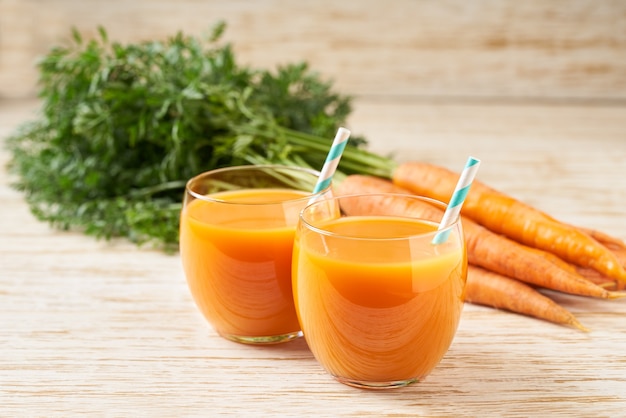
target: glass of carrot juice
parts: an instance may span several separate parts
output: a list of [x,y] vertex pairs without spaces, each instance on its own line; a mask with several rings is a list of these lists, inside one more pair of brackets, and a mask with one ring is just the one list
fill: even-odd
[[313,197],[319,197],[329,193],[329,188],[315,195],[311,194],[319,175],[317,171],[294,167],[263,165],[252,165],[222,168],[204,173],[188,180],[180,220],[180,250],[183,267],[191,294],[201,313],[221,336],[241,343],[268,344],[288,341],[302,335],[295,311],[291,283],[291,259],[294,235],[299,213]]
[[[410,218],[406,209],[416,204],[431,205],[445,209],[444,203],[423,197],[387,194],[340,196],[312,203],[301,212],[295,240],[292,278],[296,309],[306,342],[319,363],[340,383],[363,388],[385,388],[405,386],[423,379],[433,370],[447,352],[455,334],[461,315],[467,270],[466,246],[459,218],[447,229],[437,232],[439,219]],[[447,236],[443,243],[434,244],[433,239],[440,232]]]

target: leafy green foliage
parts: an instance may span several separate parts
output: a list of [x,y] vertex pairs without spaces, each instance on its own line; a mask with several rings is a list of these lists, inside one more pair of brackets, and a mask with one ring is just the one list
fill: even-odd
[[[289,64],[273,72],[237,65],[231,45],[219,43],[226,25],[219,23],[206,39],[177,34],[167,40],[129,44],[111,43],[104,28],[99,28],[100,38],[86,42],[77,31],[73,32],[74,43],[67,47],[55,47],[39,62],[40,80],[41,118],[24,124],[6,142],[13,157],[9,167],[19,178],[13,186],[23,191],[36,217],[62,229],[77,229],[99,237],[124,236],[138,243],[150,242],[164,248],[176,248],[178,241],[178,218],[186,180],[203,171],[226,166],[261,163],[304,164],[320,170],[335,133],[351,111],[350,99],[333,92],[331,84],[310,71],[306,63]],[[364,138],[352,138],[343,156],[338,175],[355,172],[388,173],[391,161],[363,150]]]

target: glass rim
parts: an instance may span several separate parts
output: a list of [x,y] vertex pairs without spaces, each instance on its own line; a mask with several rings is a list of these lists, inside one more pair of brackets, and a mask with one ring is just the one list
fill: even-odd
[[187,181],[185,185],[185,193],[190,195],[195,199],[199,199],[208,202],[214,202],[234,205],[257,206],[291,203],[295,203],[306,200],[316,199],[328,191],[333,186],[329,185],[324,189],[316,193],[311,193],[302,197],[292,199],[261,202],[244,202],[224,200],[212,197],[208,195],[198,193],[192,189],[192,184],[201,180],[209,175],[218,174],[224,172],[229,172],[265,169],[276,169],[287,170],[311,175],[319,179],[321,172],[311,168],[305,167],[275,164],[250,164],[246,165],[228,166],[202,172],[194,176]]
[[[338,201],[343,199],[382,196],[394,196],[422,201],[434,205],[443,211],[447,208],[447,204],[436,199],[426,196],[392,192],[376,192],[372,193],[355,193],[335,196],[317,200],[308,205],[300,211],[299,219],[306,228],[321,235],[349,240],[372,241],[389,241],[404,240],[414,238],[433,238],[437,235],[446,231],[450,231],[462,225],[462,218],[460,214],[444,229],[431,231],[403,236],[391,237],[381,237],[355,236],[332,232],[315,225],[306,219],[306,212],[312,209],[316,205],[333,201]],[[433,221],[420,217],[405,215],[387,215],[395,218],[419,220],[430,223],[438,227],[441,221]]]

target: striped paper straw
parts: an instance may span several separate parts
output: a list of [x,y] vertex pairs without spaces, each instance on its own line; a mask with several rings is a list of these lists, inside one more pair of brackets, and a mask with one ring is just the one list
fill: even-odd
[[350,135],[350,131],[342,127],[340,127],[337,132],[325,161],[319,177],[313,191],[313,194],[320,192],[329,186],[331,182],[340,160],[342,154],[348,141]]
[[[478,170],[481,161],[470,156],[458,181],[452,196],[440,223],[438,230],[443,230],[447,228],[458,218],[464,201],[468,193],[474,178]],[[445,242],[450,234],[450,230],[448,229],[437,234],[432,241],[433,244],[440,244]]]

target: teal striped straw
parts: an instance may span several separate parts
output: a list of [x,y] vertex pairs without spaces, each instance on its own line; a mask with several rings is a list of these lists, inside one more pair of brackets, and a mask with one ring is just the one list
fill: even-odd
[[440,223],[438,230],[441,231],[434,238],[432,242],[434,244],[441,244],[446,241],[450,233],[450,229],[447,229],[459,216],[464,201],[470,189],[471,185],[480,165],[480,160],[477,159],[470,156],[458,181],[452,196]]
[[313,191],[313,194],[317,193],[325,189],[330,185],[333,176],[336,170],[350,135],[350,130],[340,127],[337,132],[323,166],[319,177]]

